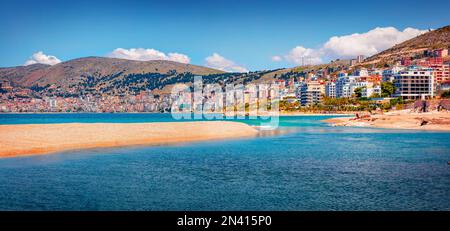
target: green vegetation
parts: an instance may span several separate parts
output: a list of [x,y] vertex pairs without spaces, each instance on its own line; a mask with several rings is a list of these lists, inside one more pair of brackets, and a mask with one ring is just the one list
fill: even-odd
[[398,110],[399,110],[403,109],[405,104],[406,104],[401,97],[396,98],[392,99],[391,99],[389,103],[390,103],[390,107],[389,108],[397,107],[395,108]]
[[[101,76],[84,76],[81,82],[76,86],[81,94],[85,92],[96,92],[98,87],[100,93],[108,93],[112,92],[119,93],[126,93],[137,94],[142,91],[149,90],[162,89],[167,86],[173,85],[179,83],[192,83],[196,74],[188,72],[179,73],[175,70],[171,70],[166,73],[156,73],[152,72],[146,73],[138,73],[124,74],[120,72],[109,75]],[[241,84],[245,85],[261,78],[262,76],[271,71],[255,71],[257,72],[241,73],[224,73],[204,75],[202,76],[204,84],[212,84],[216,83],[222,86],[229,84]],[[38,91],[41,88],[35,87]]]
[[280,111],[290,111],[288,112],[296,111],[300,109],[300,102],[297,100],[281,100],[279,103],[279,107]]
[[371,99],[376,98],[381,98],[381,95],[379,94],[373,93],[370,97]]
[[440,96],[443,98],[450,98],[450,90],[446,90],[448,91],[443,91]]
[[395,92],[396,89],[393,83],[391,82],[382,82],[381,85],[381,96],[384,97],[388,97],[392,96]]
[[361,98],[362,96],[362,92],[364,88],[363,87],[359,87],[355,89],[354,92],[354,93],[357,98]]
[[370,98],[334,98],[324,97],[322,103],[306,107],[302,107],[298,101],[286,100],[280,101],[280,110],[283,111],[294,112],[292,111],[305,112],[342,112],[365,111],[371,111],[379,109],[383,110],[398,109],[403,109],[406,103],[400,98],[395,98],[388,101],[377,101]]

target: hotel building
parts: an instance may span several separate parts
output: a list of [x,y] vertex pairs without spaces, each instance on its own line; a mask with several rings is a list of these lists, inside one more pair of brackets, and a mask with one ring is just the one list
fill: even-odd
[[434,83],[433,70],[430,68],[424,68],[412,66],[405,70],[400,72],[394,76],[394,82],[396,89],[395,97],[401,97],[405,99],[423,99],[430,98],[434,97],[435,93],[435,87]]

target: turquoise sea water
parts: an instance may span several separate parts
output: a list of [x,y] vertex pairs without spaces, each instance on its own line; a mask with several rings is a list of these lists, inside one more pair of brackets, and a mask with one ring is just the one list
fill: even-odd
[[[331,127],[321,122],[326,116],[280,117],[280,131],[286,131],[278,134],[246,139],[207,142],[151,147],[146,146],[119,148],[81,150],[49,155],[0,159],[0,210],[450,210],[450,153],[450,133],[358,128],[341,128]],[[0,114],[0,124],[93,122],[156,122],[174,121],[169,114]],[[242,120],[256,126],[258,121]]]

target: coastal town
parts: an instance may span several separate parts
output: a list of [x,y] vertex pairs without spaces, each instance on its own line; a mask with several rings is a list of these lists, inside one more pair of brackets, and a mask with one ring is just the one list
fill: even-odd
[[[364,61],[365,57],[361,55],[347,61],[337,60],[331,62],[339,62],[339,65],[318,68],[307,70],[308,66],[300,67],[265,80],[270,87],[276,85],[279,90],[280,107],[281,111],[357,111],[375,109],[391,109],[395,104],[389,104],[387,108],[382,106],[388,102],[413,102],[417,100],[429,100],[449,97],[450,85],[450,66],[448,49],[436,49],[434,50],[425,50],[421,55],[400,57],[394,64],[383,67],[368,67],[361,65]],[[105,93],[98,91],[91,91],[78,94],[81,88],[72,88],[66,91],[55,85],[49,85],[44,87],[34,86],[29,88],[13,86],[8,80],[2,80],[0,87],[0,112],[170,112],[172,104],[179,97],[186,97],[190,100],[192,95],[172,95],[168,93],[157,93],[149,89],[143,89],[137,92]],[[251,84],[246,84],[243,93],[243,98],[248,102],[249,95],[254,94]],[[346,103],[344,108],[336,102],[340,100]],[[447,103],[442,103],[443,109],[450,110]],[[343,99],[360,99],[356,101],[343,101]],[[255,80],[262,81],[260,74]],[[237,79],[243,73],[236,73]],[[226,75],[232,78],[233,73]],[[224,82],[220,87],[225,88]]]

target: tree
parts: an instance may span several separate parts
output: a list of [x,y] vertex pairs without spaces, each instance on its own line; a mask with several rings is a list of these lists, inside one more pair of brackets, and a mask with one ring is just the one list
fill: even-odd
[[381,97],[380,94],[374,93],[369,97],[372,98],[380,98]]
[[363,88],[361,87],[359,87],[354,90],[354,94],[355,94],[357,98],[361,98],[362,96],[362,92]]
[[393,83],[391,82],[382,82],[381,85],[381,96],[384,97],[389,97],[394,94],[396,89]]

